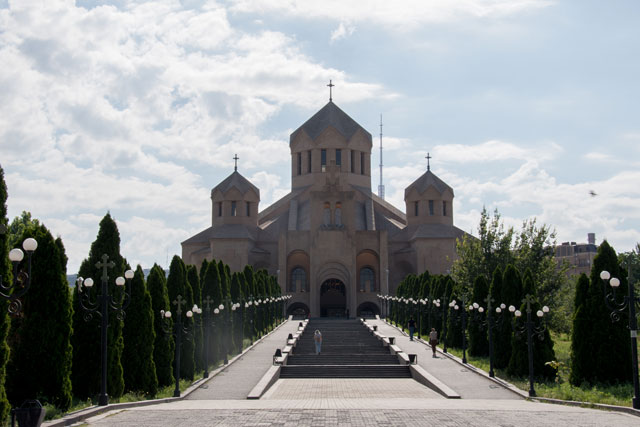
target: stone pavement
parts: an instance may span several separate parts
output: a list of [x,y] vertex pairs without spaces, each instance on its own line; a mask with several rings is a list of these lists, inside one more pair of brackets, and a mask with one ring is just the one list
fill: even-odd
[[270,334],[226,368],[189,395],[185,399],[197,400],[240,399],[246,399],[249,393],[272,365],[273,355],[276,349],[285,347],[287,334],[297,332],[299,321],[288,321]]
[[96,426],[144,427],[149,426],[293,426],[357,426],[361,427],[380,426],[425,426],[436,425],[440,427],[452,426],[461,427],[511,426],[526,427],[553,426],[605,426],[628,427],[640,425],[636,416],[620,413],[532,402],[523,400],[401,399],[390,397],[381,399],[313,399],[284,401],[280,400],[231,400],[201,401],[187,400],[125,410],[117,413],[112,412],[87,420],[85,425]]
[[262,399],[283,400],[343,399],[384,399],[391,396],[395,399],[445,399],[441,395],[412,379],[387,378],[383,379],[364,379],[360,378],[344,379],[333,378],[311,379],[280,379],[266,392]]
[[437,358],[432,358],[431,347],[416,340],[412,341],[398,329],[389,325],[382,320],[368,319],[366,323],[378,326],[378,331],[385,336],[395,337],[395,344],[406,353],[418,355],[418,364],[431,374],[458,393],[462,399],[522,399],[519,395],[500,386],[487,378],[467,369],[439,352]]
[[[605,426],[628,427],[640,425],[639,417],[623,413],[527,401],[510,392],[501,397],[500,393],[483,382],[488,380],[470,372],[460,372],[460,366],[447,358],[432,359],[424,344],[409,341],[396,329],[380,322],[379,331],[397,338],[399,346],[407,351],[419,354],[418,363],[449,385],[454,380],[453,386],[464,399],[446,399],[411,379],[281,379],[259,400],[246,400],[246,395],[271,365],[272,355],[276,347],[282,347],[286,336],[297,329],[298,322],[288,322],[227,368],[224,375],[219,374],[207,383],[208,388],[196,391],[187,399],[166,403],[115,410],[87,419],[82,425],[135,427],[158,426],[304,426],[422,426],[435,425],[439,427],[510,426],[526,427],[553,426]],[[456,375],[465,380],[455,380]]]

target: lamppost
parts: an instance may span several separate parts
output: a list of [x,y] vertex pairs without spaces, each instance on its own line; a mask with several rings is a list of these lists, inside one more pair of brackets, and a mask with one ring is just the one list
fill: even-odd
[[243,333],[239,334],[239,337],[233,337],[233,326],[239,317],[241,318],[239,328],[241,332],[243,332],[242,315],[240,308],[241,308],[241,304],[232,302],[231,309],[231,317],[232,315],[231,324],[231,333],[233,338],[239,338],[239,342],[237,344],[236,342],[238,353],[242,353],[243,347]]
[[202,301],[204,308],[203,324],[204,328],[204,369],[203,378],[208,378],[209,374],[208,370],[209,366],[209,349],[210,345],[209,340],[209,335],[211,327],[212,315],[211,310],[211,306],[215,301],[208,295]]
[[[463,299],[461,302],[462,306],[461,307],[455,299],[450,302],[449,307],[454,309],[456,314],[460,313],[460,317],[457,317],[452,320],[452,322],[457,324],[459,319],[460,320],[462,335],[462,348],[463,352],[462,363],[467,363],[466,352],[466,320],[467,320],[466,301]],[[473,310],[473,305],[469,305],[469,310]]]
[[417,301],[418,305],[418,331],[417,335],[419,340],[421,337],[421,330],[422,326],[421,311],[422,307],[428,303],[428,299],[419,299],[419,301]]
[[85,313],[84,318],[87,322],[92,319],[94,313],[101,317],[101,389],[98,401],[98,406],[107,406],[109,401],[107,393],[107,334],[109,310],[114,310],[117,319],[123,320],[125,315],[124,310],[128,307],[131,297],[130,284],[135,272],[131,270],[125,271],[125,278],[119,277],[115,279],[115,283],[119,289],[127,283],[127,288],[119,298],[115,299],[109,294],[108,283],[108,269],[115,267],[115,263],[109,260],[108,254],[103,254],[102,261],[98,261],[95,266],[102,270],[100,294],[92,301],[90,291],[94,283],[93,278],[87,278],[77,277],[77,283],[80,306]]
[[[26,250],[28,263],[27,272],[22,271],[18,272],[19,263],[24,259],[24,254],[22,250],[18,248],[12,249],[9,253],[9,258],[13,266],[13,279],[12,284],[6,284],[2,283],[2,277],[0,277],[0,295],[9,301],[8,310],[9,314],[14,315],[18,315],[22,310],[22,302],[20,299],[29,289],[31,281],[31,261],[32,255],[37,247],[37,241],[33,238],[26,238],[23,243],[23,249]],[[0,234],[5,234],[3,229]]]
[[[536,302],[535,297],[528,293],[521,301],[526,304],[526,310],[527,318],[525,324],[519,327],[515,321],[513,327],[516,334],[520,335],[526,332],[527,336],[529,379],[530,390],[529,391],[529,397],[535,397],[536,393],[534,387],[533,345],[533,336],[537,337],[540,341],[544,340],[544,331],[547,329],[543,319],[544,314],[549,312],[549,308],[546,306],[536,312],[537,317],[541,319],[540,323],[537,326],[532,319],[531,312],[532,314],[531,304]],[[523,314],[512,305],[509,307],[509,311],[514,314],[517,319]]]
[[[419,301],[415,300],[412,298],[409,299],[409,304],[413,305],[412,306],[411,311],[411,317],[413,317],[417,310],[419,313]],[[420,329],[419,314],[416,322],[417,324],[417,337],[419,340],[420,336],[420,332],[419,331]]]
[[605,302],[607,306],[611,311],[610,315],[612,322],[616,322],[620,320],[620,315],[624,310],[628,308],[629,315],[628,326],[630,333],[632,356],[632,371],[634,391],[634,396],[632,399],[632,405],[634,409],[640,409],[640,383],[638,373],[637,331],[636,304],[640,305],[640,297],[636,296],[631,273],[631,263],[628,259],[627,263],[628,273],[628,295],[622,297],[622,301],[619,302],[616,296],[616,290],[620,284],[620,280],[614,277],[612,278],[609,272],[605,270],[600,273],[600,278],[604,281],[608,280],[613,291],[607,294],[605,288]]
[[[171,311],[160,310],[160,314],[163,321],[162,326],[163,332],[169,336],[173,335],[175,342],[175,350],[174,363],[175,361],[174,374],[175,380],[174,397],[180,397],[180,390],[179,386],[180,376],[182,335],[184,334],[186,338],[190,337],[194,329],[194,325],[188,326],[183,326],[182,317],[182,306],[186,305],[187,301],[183,299],[181,295],[178,295],[172,304],[176,306],[176,320],[173,324],[173,329],[170,320],[172,316]],[[192,318],[194,313],[201,313],[201,311],[195,304],[192,309],[186,312],[186,318]]]
[[249,318],[249,327],[250,343],[253,344],[253,332],[254,334],[253,325],[253,297],[251,294],[245,302],[244,306],[247,311],[247,314]]
[[[493,312],[494,308],[491,304],[496,301],[489,294],[485,300],[487,304],[486,317],[484,320],[481,316],[485,309],[481,306],[476,307],[476,303],[473,304],[474,309],[472,312],[472,318],[482,327],[488,327],[489,360],[490,365],[489,374],[490,377],[495,377],[494,368],[493,339],[493,329],[500,324],[501,324],[504,318],[503,316],[493,317]],[[507,306],[503,303],[499,305],[501,306],[495,307],[495,313],[500,315]]]

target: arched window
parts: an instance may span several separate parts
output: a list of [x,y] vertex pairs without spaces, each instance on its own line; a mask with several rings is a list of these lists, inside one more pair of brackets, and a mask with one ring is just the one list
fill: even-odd
[[330,203],[325,201],[324,205],[323,216],[323,220],[324,226],[328,227],[331,223],[331,216]]
[[369,291],[373,292],[376,291],[375,272],[369,267],[365,267],[360,270],[360,291],[363,292]]
[[297,267],[292,270],[291,275],[290,287],[289,291],[294,292],[298,291],[301,292],[306,292],[306,274],[305,270],[301,267]]
[[337,201],[334,215],[335,217],[335,225],[339,227],[343,226],[342,225],[341,216],[341,203]]

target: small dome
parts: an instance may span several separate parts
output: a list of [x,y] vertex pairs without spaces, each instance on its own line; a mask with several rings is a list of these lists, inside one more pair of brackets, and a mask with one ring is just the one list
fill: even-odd
[[253,190],[259,199],[259,189],[248,180],[235,170],[234,172],[219,184],[211,190],[211,194],[218,190],[223,194],[228,193],[232,188],[236,188],[240,193],[245,194],[251,190]]
[[415,188],[418,194],[422,194],[430,187],[435,188],[440,194],[444,194],[445,191],[450,191],[453,197],[453,189],[429,170],[428,170],[409,186],[405,190],[405,199],[411,190]]

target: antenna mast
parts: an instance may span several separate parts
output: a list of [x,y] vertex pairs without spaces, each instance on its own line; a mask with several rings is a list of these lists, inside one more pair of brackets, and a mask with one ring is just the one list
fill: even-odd
[[382,113],[380,116],[380,166],[379,164],[380,170],[380,183],[378,187],[378,196],[383,199],[384,199],[385,195],[385,189],[383,183],[383,156],[382,137],[383,133],[382,132],[383,125],[382,120]]

